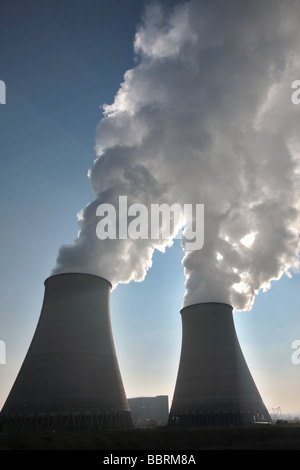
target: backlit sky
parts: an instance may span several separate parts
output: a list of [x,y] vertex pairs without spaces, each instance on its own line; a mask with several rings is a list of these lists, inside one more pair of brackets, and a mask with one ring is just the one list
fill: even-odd
[[[133,47],[134,36],[144,10],[144,2],[136,0],[45,0],[10,0],[0,4],[0,79],[6,83],[6,105],[0,105],[0,222],[0,339],[6,343],[6,364],[0,365],[0,408],[8,394],[30,344],[40,313],[44,291],[44,280],[51,274],[60,245],[72,243],[78,231],[76,214],[94,197],[87,174],[95,158],[95,130],[102,117],[101,104],[112,103],[127,70],[135,66]],[[111,314],[115,344],[127,397],[167,394],[171,403],[180,354],[181,338],[180,310],[185,291],[180,240],[176,240],[173,246],[164,253],[155,252],[152,266],[143,282],[118,285],[111,297]],[[286,276],[272,283],[271,289],[257,296],[251,311],[235,312],[234,319],[241,346],[252,374],[268,409],[280,407],[283,413],[300,413],[300,366],[292,363],[292,342],[300,338],[299,275],[295,273],[291,279]],[[164,1],[166,6],[176,3]]]

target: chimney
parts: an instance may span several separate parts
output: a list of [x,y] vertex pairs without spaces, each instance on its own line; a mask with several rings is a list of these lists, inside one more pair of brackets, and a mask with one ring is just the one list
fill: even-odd
[[49,277],[45,282],[44,300],[40,317],[31,344],[16,380],[0,414],[0,427],[2,434],[46,432],[66,432],[129,428],[133,427],[131,415],[120,373],[112,335],[109,304],[111,285],[107,280],[93,275],[77,273],[66,273]]
[[200,303],[186,307],[181,310],[182,322],[182,347],[178,374],[168,422],[168,426],[237,426],[254,424],[261,421],[272,422],[269,414],[264,404],[243,356],[236,333],[233,320],[232,306],[222,303]]

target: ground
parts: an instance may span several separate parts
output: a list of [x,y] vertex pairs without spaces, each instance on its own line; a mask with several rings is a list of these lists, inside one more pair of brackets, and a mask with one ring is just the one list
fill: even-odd
[[51,435],[8,437],[1,436],[0,441],[0,450],[103,450],[108,451],[117,450],[130,451],[138,450],[151,451],[158,450],[162,451],[203,450],[300,450],[300,425],[266,425],[247,428],[221,428],[171,429],[163,427],[154,429],[139,429],[106,431],[98,433]]

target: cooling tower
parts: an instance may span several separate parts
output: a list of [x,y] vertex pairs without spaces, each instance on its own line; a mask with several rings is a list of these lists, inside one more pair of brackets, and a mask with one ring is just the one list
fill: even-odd
[[128,428],[133,427],[131,414],[124,390],[113,341],[110,318],[110,282],[100,277],[87,274],[67,273],[52,276],[46,279],[43,305],[37,327],[27,354],[14,384],[1,412],[0,421],[3,434],[30,433],[49,431],[54,432],[65,432]]
[[246,363],[235,330],[231,306],[223,303],[201,303],[186,307],[181,310],[182,322],[182,344],[180,360],[176,384],[168,422],[169,426],[235,426],[248,425],[263,421],[270,422],[271,418],[263,402]]

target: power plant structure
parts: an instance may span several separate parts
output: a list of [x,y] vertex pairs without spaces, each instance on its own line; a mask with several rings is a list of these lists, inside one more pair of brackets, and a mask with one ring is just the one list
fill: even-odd
[[237,337],[233,320],[232,306],[224,303],[209,302],[191,305],[181,309],[182,325],[182,340],[180,360],[174,394],[168,421],[168,426],[237,426],[250,425],[260,422],[272,422],[271,418],[265,406],[246,363]]
[[13,386],[0,414],[0,433],[5,435],[23,433],[90,431],[108,429],[127,429],[133,427],[133,421],[123,385],[116,354],[111,327],[110,310],[110,297],[111,283],[105,279],[95,275],[78,273],[66,273],[52,276],[45,280],[45,290],[41,314],[29,349]]
[[[31,434],[45,432],[80,432],[110,429],[129,429],[134,427],[131,411],[126,397],[120,372],[113,339],[110,314],[110,297],[111,285],[109,281],[96,275],[79,273],[65,273],[51,276],[45,280],[44,298],[40,316],[30,347],[8,397],[0,413],[0,435]],[[241,350],[234,326],[232,307],[226,303],[208,302],[191,305],[181,310],[182,324],[182,340],[180,361],[173,399],[168,419],[168,426],[239,426],[272,421],[253,379]]]

